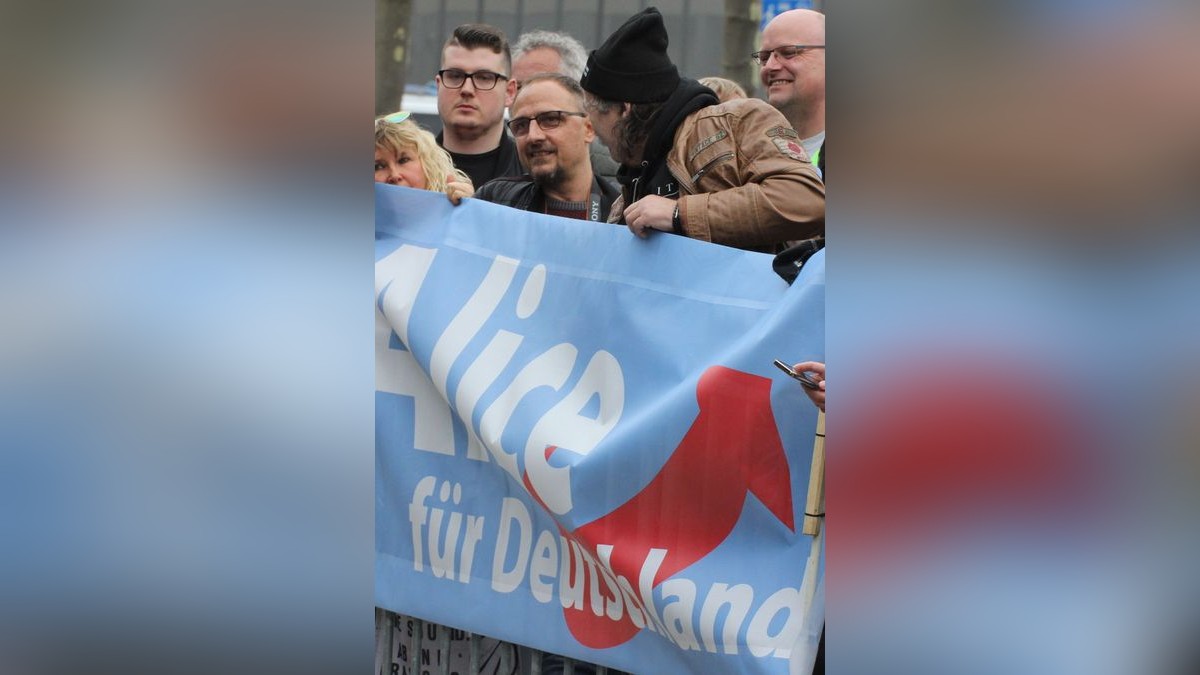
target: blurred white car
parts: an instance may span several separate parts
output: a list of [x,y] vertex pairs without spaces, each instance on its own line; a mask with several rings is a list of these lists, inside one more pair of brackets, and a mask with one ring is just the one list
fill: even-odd
[[436,95],[432,95],[405,93],[402,98],[401,109],[411,112],[414,119],[425,129],[436,135],[441,131],[442,125],[438,112]]

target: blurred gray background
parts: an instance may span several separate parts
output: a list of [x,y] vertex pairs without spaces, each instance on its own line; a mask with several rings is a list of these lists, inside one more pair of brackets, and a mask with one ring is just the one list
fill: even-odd
[[504,30],[512,43],[522,33],[536,28],[568,32],[581,41],[589,51],[599,46],[607,36],[633,14],[649,6],[656,6],[663,14],[670,37],[669,54],[684,76],[696,78],[718,74],[738,82],[752,95],[757,90],[757,70],[748,55],[756,49],[761,23],[779,12],[794,7],[809,7],[824,11],[824,0],[598,0],[592,3],[563,0],[489,0],[486,4],[481,0],[376,0],[376,111],[378,115],[400,108],[402,93],[436,95],[433,77],[439,66],[441,46],[454,27],[465,22],[489,23]]

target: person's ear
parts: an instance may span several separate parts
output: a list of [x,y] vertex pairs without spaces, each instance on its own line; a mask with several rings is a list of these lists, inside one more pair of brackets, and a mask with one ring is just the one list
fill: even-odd
[[511,78],[506,81],[506,89],[505,108],[511,108],[512,104],[514,103],[516,94],[518,89],[517,82],[514,78]]
[[624,117],[629,115],[632,109],[633,103],[625,102],[621,104],[623,105],[621,117]]
[[584,137],[587,143],[591,143],[596,137],[594,127],[589,117],[584,117],[585,133]]

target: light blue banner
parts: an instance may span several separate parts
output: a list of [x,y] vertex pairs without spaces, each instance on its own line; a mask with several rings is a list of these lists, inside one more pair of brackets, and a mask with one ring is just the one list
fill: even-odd
[[814,255],[790,289],[771,269],[771,257],[661,233],[640,241],[625,228],[532,214],[469,199],[455,208],[441,194],[376,185],[376,604],[389,610],[637,673],[784,673],[810,670],[824,614],[823,538],[801,534],[817,414],[798,384],[772,366],[774,360],[824,360],[824,254]]

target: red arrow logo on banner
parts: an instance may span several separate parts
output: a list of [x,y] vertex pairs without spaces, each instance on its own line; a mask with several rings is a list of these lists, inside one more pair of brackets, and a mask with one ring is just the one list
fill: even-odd
[[[610,568],[636,585],[638,575],[652,548],[667,552],[653,580],[654,586],[711,553],[732,531],[740,517],[748,492],[754,494],[776,518],[795,532],[790,473],[770,404],[771,379],[717,366],[708,368],[697,383],[698,415],[680,443],[654,479],[634,497],[609,514],[576,529],[570,536],[594,554],[598,544],[613,545]],[[626,613],[619,622],[590,612],[586,601],[582,610],[568,608],[563,611],[569,630],[581,644],[594,648],[606,648],[625,643],[639,631]]]

